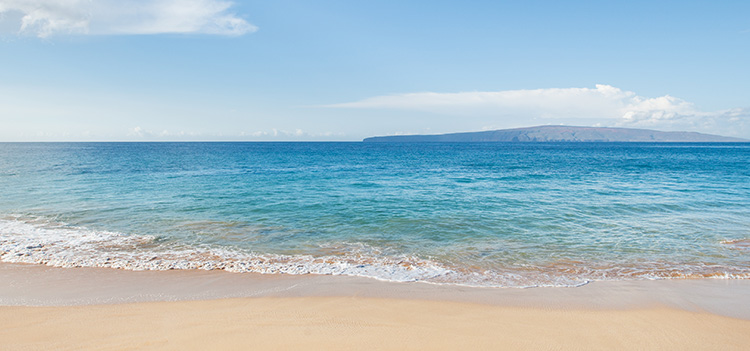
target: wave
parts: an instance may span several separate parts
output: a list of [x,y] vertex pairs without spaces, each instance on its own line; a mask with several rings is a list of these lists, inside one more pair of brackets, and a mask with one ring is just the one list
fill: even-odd
[[3,219],[0,223],[0,262],[30,263],[61,267],[106,267],[133,270],[164,270],[183,269],[224,270],[232,272],[253,272],[265,274],[320,274],[362,276],[394,281],[421,281],[448,274],[450,270],[435,262],[410,256],[394,257],[380,257],[366,254],[377,251],[362,245],[350,245],[345,249],[338,249],[339,252],[347,251],[346,255],[328,256],[264,254],[249,253],[229,248],[179,244],[171,242],[160,242],[156,237],[147,235],[127,235],[115,232],[102,231],[35,220]]
[[23,218],[18,216],[0,219],[0,262],[39,264],[58,267],[104,267],[131,270],[169,270],[182,269],[223,270],[231,272],[251,272],[265,274],[313,274],[358,276],[398,282],[419,282],[484,287],[500,287],[581,286],[591,281],[637,279],[686,279],[703,278],[726,279],[750,279],[750,266],[731,266],[705,263],[677,264],[670,262],[642,262],[627,264],[581,262],[569,260],[534,264],[521,264],[505,267],[479,267],[466,264],[450,264],[413,255],[388,255],[378,248],[361,243],[332,243],[318,250],[323,255],[286,255],[249,252],[234,248],[205,245],[192,245],[164,240],[151,236],[96,230],[68,225],[39,218]]
[[721,244],[727,245],[729,247],[733,249],[746,250],[750,250],[750,239],[734,239],[730,240],[727,240],[721,241]]

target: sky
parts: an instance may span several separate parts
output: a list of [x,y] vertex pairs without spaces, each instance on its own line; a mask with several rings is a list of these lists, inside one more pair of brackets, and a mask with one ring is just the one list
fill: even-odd
[[445,1],[171,0],[0,0],[0,141],[193,141],[215,140],[280,141],[354,141],[376,135],[448,133],[546,125],[606,126],[707,133],[750,138],[750,1]]

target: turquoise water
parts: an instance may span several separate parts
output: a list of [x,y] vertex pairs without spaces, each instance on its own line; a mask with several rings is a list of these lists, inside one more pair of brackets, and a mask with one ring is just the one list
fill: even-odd
[[67,267],[96,266],[129,269],[222,269],[238,272],[359,275],[388,280],[492,286],[573,286],[596,280],[679,278],[750,278],[750,144],[546,143],[437,143],[415,144],[320,143],[6,143],[0,147],[0,261],[25,262]]

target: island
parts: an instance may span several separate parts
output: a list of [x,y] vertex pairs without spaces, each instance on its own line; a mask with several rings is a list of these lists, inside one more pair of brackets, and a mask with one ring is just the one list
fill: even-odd
[[738,138],[691,132],[670,132],[642,129],[603,127],[586,127],[576,126],[546,125],[532,127],[486,131],[454,133],[431,135],[409,135],[381,136],[365,138],[363,142],[750,142],[750,140]]

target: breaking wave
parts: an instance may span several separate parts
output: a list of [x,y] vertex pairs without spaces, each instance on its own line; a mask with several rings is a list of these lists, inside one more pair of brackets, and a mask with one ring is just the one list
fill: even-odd
[[[737,267],[704,263],[680,264],[665,262],[641,262],[629,265],[570,261],[558,261],[553,263],[504,267],[481,268],[473,266],[443,263],[437,260],[421,258],[415,255],[387,255],[377,248],[361,243],[334,243],[320,249],[326,255],[286,255],[248,252],[233,248],[207,245],[192,245],[162,240],[150,235],[128,235],[121,233],[88,229],[39,219],[0,218],[0,262],[27,263],[61,267],[102,267],[131,270],[173,270],[178,269],[223,270],[231,272],[251,272],[265,274],[313,274],[358,276],[398,282],[423,282],[472,286],[495,287],[578,286],[597,280],[650,279],[690,279],[697,278],[750,279],[750,267]],[[745,240],[724,243],[744,247]]]

